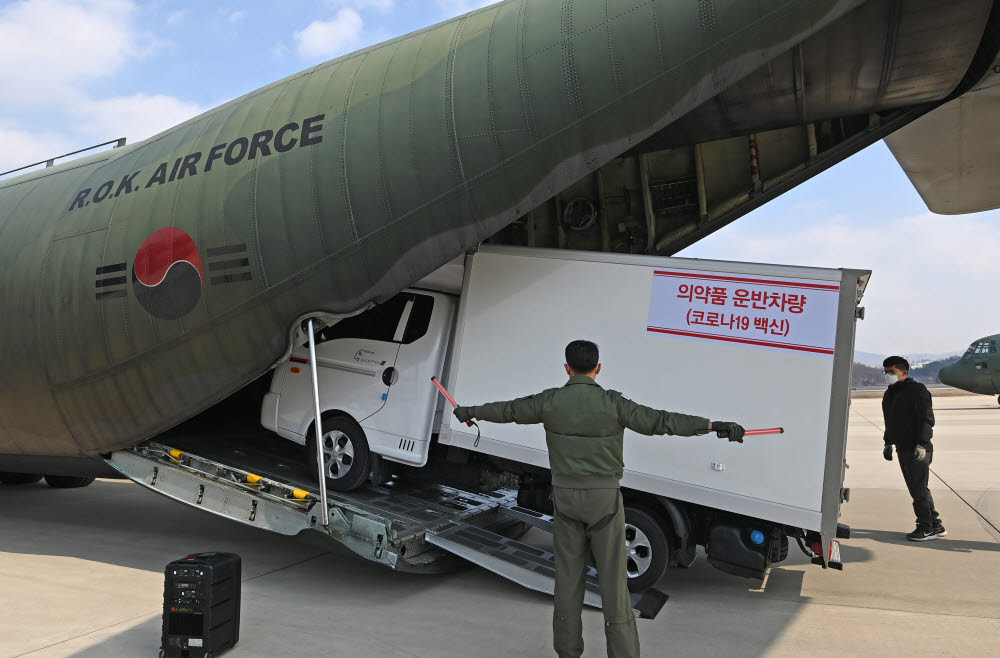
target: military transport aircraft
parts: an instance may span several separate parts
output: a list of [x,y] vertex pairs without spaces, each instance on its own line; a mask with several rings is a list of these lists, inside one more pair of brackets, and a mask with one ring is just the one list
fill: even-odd
[[1000,395],[1000,353],[997,348],[1000,343],[1000,333],[977,340],[971,344],[959,361],[941,368],[938,374],[939,381],[950,386],[974,393],[988,395]]
[[1000,66],[1000,2],[989,0],[769,0],[719,3],[712,0],[508,0],[323,64],[264,87],[149,139],[0,182],[0,351],[0,470],[82,476],[102,465],[100,455],[150,438],[211,406],[264,374],[288,352],[293,330],[305,316],[348,314],[391,296],[481,242],[670,255],[709,234],[883,137],[932,210],[954,214],[999,206],[1000,132],[993,130]]

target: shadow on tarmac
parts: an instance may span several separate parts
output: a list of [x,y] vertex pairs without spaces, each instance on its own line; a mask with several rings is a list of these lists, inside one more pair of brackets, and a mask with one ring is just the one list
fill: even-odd
[[863,539],[868,539],[882,543],[904,546],[909,546],[915,549],[931,549],[941,551],[970,553],[979,551],[994,552],[1000,552],[1000,543],[950,539],[946,537],[924,542],[916,542],[905,539],[905,533],[881,530],[862,529],[854,528],[852,532],[852,538]]
[[938,411],[942,412],[959,411],[976,411],[991,410],[1000,411],[1000,405],[983,405],[985,406],[973,407],[955,408],[947,407],[943,407]]
[[[159,573],[172,560],[200,550],[238,552],[244,560],[242,639],[233,656],[322,655],[332,646],[342,646],[347,655],[396,656],[470,656],[549,655],[551,599],[480,569],[430,576],[397,573],[359,558],[338,545],[304,537],[285,537],[253,529],[192,509],[123,481],[98,481],[86,489],[58,490],[39,485],[0,487],[0,524],[13,530],[0,539],[0,551],[45,556],[61,556]],[[662,616],[652,622],[641,622],[645,646],[687,647],[686,655],[731,655],[737,645],[741,656],[765,655],[810,598],[802,595],[804,573],[813,568],[793,544],[788,559],[773,569],[763,590],[759,581],[733,577],[716,570],[702,557],[689,569],[671,569],[658,586],[672,596]],[[159,590],[148,593],[149,609],[134,609],[137,619],[91,647],[57,655],[96,656],[155,655],[160,633]],[[596,648],[602,629],[599,610],[584,612],[589,646]],[[871,559],[871,551],[844,545],[842,555],[853,562]],[[734,631],[719,632],[720,618]]]

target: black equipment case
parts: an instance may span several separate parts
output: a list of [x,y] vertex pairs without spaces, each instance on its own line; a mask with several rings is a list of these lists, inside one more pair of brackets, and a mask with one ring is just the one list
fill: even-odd
[[208,552],[190,555],[170,563],[165,569],[164,603],[160,657],[165,658],[211,658],[232,647],[238,642],[239,636],[241,589],[241,558],[236,554]]

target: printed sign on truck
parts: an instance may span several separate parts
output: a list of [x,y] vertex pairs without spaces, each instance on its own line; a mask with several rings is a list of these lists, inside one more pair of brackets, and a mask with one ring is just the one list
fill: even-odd
[[647,332],[700,340],[721,341],[756,348],[798,352],[830,357],[834,355],[840,285],[827,281],[740,275],[690,270],[653,270],[653,281]]

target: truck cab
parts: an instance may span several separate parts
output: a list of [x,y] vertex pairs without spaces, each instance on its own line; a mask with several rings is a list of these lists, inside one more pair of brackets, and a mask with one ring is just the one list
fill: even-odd
[[[418,289],[407,289],[383,303],[323,328],[316,333],[316,362],[324,431],[323,444],[328,486],[342,492],[363,484],[374,458],[420,467],[427,463],[432,430],[440,420],[441,406],[431,377],[442,375],[453,330],[457,298],[451,294]],[[276,367],[270,390],[264,397],[261,414],[261,425],[290,440],[303,445],[313,445],[314,411],[308,338],[300,329],[290,356]]]

